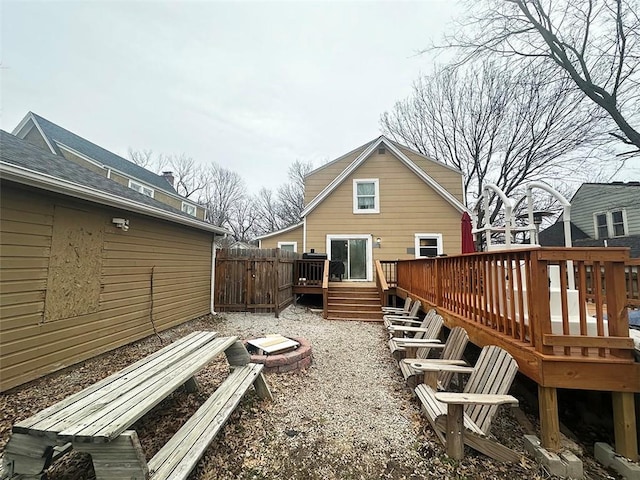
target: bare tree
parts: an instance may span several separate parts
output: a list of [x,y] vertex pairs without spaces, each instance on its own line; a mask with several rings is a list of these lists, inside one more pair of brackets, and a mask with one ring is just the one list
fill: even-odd
[[460,23],[456,33],[447,39],[446,46],[462,47],[467,60],[486,53],[503,57],[519,57],[528,61],[536,61],[572,80],[575,86],[604,111],[617,127],[611,134],[624,143],[635,147],[629,154],[640,152],[640,15],[639,0],[485,0],[479,1],[469,2],[472,13]]
[[238,173],[224,168],[216,164],[212,164],[209,168],[208,175],[209,182],[201,192],[199,201],[207,210],[207,220],[211,223],[218,226],[229,226],[231,208],[238,202],[246,197],[246,187],[243,180]]
[[256,220],[256,230],[258,234],[266,233],[278,230],[286,226],[279,216],[278,200],[271,189],[262,188],[254,199],[256,207],[259,212],[258,218]]
[[228,217],[228,227],[232,232],[235,239],[241,241],[249,241],[254,238],[257,234],[262,233],[257,231],[258,227],[258,221],[260,214],[254,198],[245,196],[230,206],[230,211]]
[[288,174],[289,182],[282,185],[278,188],[278,215],[284,225],[291,225],[300,221],[301,213],[304,208],[304,180],[306,175],[311,171],[313,167],[310,161],[304,162],[297,160],[289,166]]
[[462,171],[469,204],[474,204],[486,183],[495,183],[509,196],[515,195],[525,182],[537,180],[544,181],[585,171],[584,165],[596,164],[590,156],[603,139],[597,136],[599,121],[567,84],[566,80],[550,80],[544,70],[530,66],[511,74],[502,63],[485,62],[480,65],[471,64],[455,68],[438,68],[433,75],[422,78],[414,84],[413,94],[407,99],[397,103],[391,112],[384,113],[381,118],[382,131],[391,137]]
[[128,149],[128,156],[130,161],[141,167],[146,168],[152,170],[156,170],[155,166],[156,162],[153,156],[152,150],[135,150],[130,147]]
[[157,162],[160,170],[171,170],[175,180],[174,186],[177,192],[184,197],[199,200],[200,195],[210,182],[211,170],[196,163],[192,157],[189,157],[184,154],[178,155],[159,155]]

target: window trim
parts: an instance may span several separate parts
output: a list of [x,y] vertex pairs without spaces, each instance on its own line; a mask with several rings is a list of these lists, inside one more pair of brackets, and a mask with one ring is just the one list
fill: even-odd
[[432,257],[420,256],[420,248],[419,241],[424,238],[437,240],[437,255],[443,255],[443,235],[440,233],[414,233],[414,252],[415,258],[434,258]]
[[[598,211],[593,213],[594,237],[595,239],[612,238],[618,238],[625,237],[629,235],[627,215],[625,208],[614,208],[614,209],[603,211]],[[621,211],[622,215],[623,235],[615,235],[613,219],[613,213]],[[607,233],[607,237],[601,237],[599,234],[597,219],[599,215],[605,215],[606,219]]]
[[[187,213],[186,214],[197,218],[197,206],[193,204],[186,202],[182,201],[181,210],[183,213]],[[185,207],[191,207],[194,209],[194,213],[192,214],[185,210]]]
[[[155,190],[152,188],[140,182],[130,179],[128,181],[128,187],[141,194],[150,197],[150,198],[154,198],[155,194]],[[144,189],[148,189],[151,193],[151,195],[146,195],[148,194],[143,193]],[[135,185],[141,188],[143,191],[140,191],[132,185]]]
[[[380,213],[380,202],[379,179],[377,178],[366,178],[362,179],[353,179],[353,214],[376,214]],[[358,203],[357,186],[361,183],[373,183],[375,191],[374,192],[374,209],[358,209]]]
[[297,252],[297,241],[280,241],[278,242],[277,243],[277,248],[282,248],[283,245],[293,245],[293,252]]

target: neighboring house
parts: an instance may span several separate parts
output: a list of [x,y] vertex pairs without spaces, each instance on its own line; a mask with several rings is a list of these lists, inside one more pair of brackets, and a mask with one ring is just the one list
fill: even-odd
[[59,155],[138,192],[182,211],[201,220],[205,220],[205,209],[194,202],[179,195],[174,188],[174,178],[171,172],[164,172],[163,175],[158,175],[87,140],[67,130],[30,111],[12,132],[16,136],[49,151],[54,154]]
[[0,265],[0,391],[4,390],[136,340],[213,311],[212,292],[214,238],[230,232],[197,219],[177,209],[135,191],[59,155],[55,155],[5,132],[0,132],[0,247],[2,258]]
[[[571,205],[571,220],[572,242],[573,246],[625,246],[630,247],[630,257],[640,257],[640,182],[635,181],[626,183],[620,182],[606,183],[586,183],[580,186],[570,201]],[[562,219],[560,218],[555,224],[541,232],[539,237],[542,246],[564,246]]]
[[428,257],[446,254],[459,254],[461,250],[461,215],[465,210],[463,180],[461,172],[409,149],[382,136],[313,171],[305,177],[305,205],[300,223],[259,237],[261,248],[279,248],[300,252],[326,253],[329,259],[344,263],[344,279],[371,281],[373,277],[373,261]]

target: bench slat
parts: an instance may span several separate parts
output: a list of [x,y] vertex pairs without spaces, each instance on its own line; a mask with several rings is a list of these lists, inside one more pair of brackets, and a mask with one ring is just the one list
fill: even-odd
[[112,391],[104,401],[108,403],[99,410],[92,413],[88,416],[59,432],[58,438],[68,441],[93,442],[102,440],[107,441],[116,437],[160,402],[192,376],[205,365],[231,345],[237,341],[237,337],[221,337],[213,340],[190,355],[173,364],[169,370],[163,375],[155,374],[133,388],[125,391]]
[[93,405],[96,399],[102,397],[103,392],[123,388],[124,384],[142,381],[144,373],[158,365],[163,365],[179,359],[215,338],[217,332],[195,332],[180,339],[122,370],[63,400],[14,425],[13,431],[17,433],[29,433],[35,431],[41,434],[52,432],[54,436],[60,430],[56,426],[59,422],[63,422],[76,412]]
[[263,364],[249,364],[244,366],[236,367],[225,381],[185,424],[148,463],[151,474],[150,480],[186,478],[204,453],[212,441],[239,403],[243,395],[254,382],[263,369]]

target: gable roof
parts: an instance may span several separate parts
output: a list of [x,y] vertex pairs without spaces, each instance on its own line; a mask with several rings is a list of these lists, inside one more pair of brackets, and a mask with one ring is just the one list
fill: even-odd
[[302,221],[297,223],[276,231],[269,232],[265,234],[258,236],[255,237],[254,240],[259,240],[267,238],[294,230],[303,226],[304,222],[303,223]]
[[169,221],[218,234],[228,234],[228,230],[199,220],[175,208],[135,191],[65,158],[51,153],[15,136],[0,130],[0,171],[2,179],[77,198]]
[[[547,228],[539,232],[538,239],[541,246],[558,246],[565,247],[564,224],[560,219]],[[589,236],[572,222],[570,222],[572,244],[575,244],[575,241],[589,238]]]
[[369,144],[352,163],[348,166],[314,198],[310,202],[301,213],[302,217],[306,216],[318,206],[323,201],[341,184],[379,147],[383,144],[402,163],[434,190],[443,198],[461,213],[467,211],[466,206],[419,167],[411,160],[392,142],[384,136],[380,136]]
[[79,153],[101,164],[130,176],[158,189],[176,195],[178,194],[165,178],[152,172],[89,141],[67,130],[32,112],[28,113],[12,133],[23,139],[29,130],[25,131],[19,135],[31,119],[34,125],[43,136],[52,153],[62,155],[61,149],[65,148],[73,153]]
[[627,182],[617,181],[616,182],[606,183],[582,183],[570,200],[571,204],[577,198],[583,195],[587,195],[591,199],[598,196],[607,196],[612,194],[612,192],[619,193],[623,193],[623,195],[632,195],[631,199],[635,200],[634,205],[638,203],[636,199],[640,198],[636,196],[640,191],[640,181],[631,181]]

